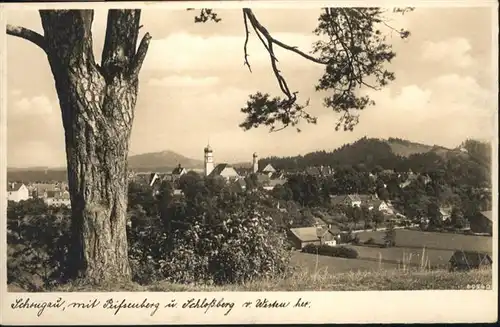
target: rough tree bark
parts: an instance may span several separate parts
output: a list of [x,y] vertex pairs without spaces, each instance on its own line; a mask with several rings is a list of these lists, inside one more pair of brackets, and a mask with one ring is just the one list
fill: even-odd
[[44,33],[44,37],[26,29],[7,26],[8,34],[25,38],[40,46],[47,54],[59,99],[65,135],[69,191],[71,195],[72,221],[71,267],[70,278],[77,277],[94,284],[131,278],[126,233],[126,218],[128,181],[127,162],[130,136],[138,90],[138,75],[150,41],[150,34],[145,34],[136,52],[139,29],[140,10],[109,10],[104,48],[100,66],[94,60],[91,28],[94,14],[92,10],[41,10],[40,14]]

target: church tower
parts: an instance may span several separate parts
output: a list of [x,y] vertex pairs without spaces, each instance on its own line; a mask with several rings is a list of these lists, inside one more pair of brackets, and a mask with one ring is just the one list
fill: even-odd
[[256,153],[253,153],[253,173],[257,173],[258,171],[258,157]]
[[210,144],[208,144],[206,148],[205,146],[204,153],[204,172],[205,176],[207,176],[212,172],[214,168],[213,153],[212,149],[210,146]]

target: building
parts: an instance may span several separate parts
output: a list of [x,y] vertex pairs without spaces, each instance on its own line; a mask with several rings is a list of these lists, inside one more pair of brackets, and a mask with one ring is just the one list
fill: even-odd
[[271,164],[267,164],[264,168],[258,171],[260,173],[268,175],[270,177],[274,172],[275,174],[276,170]]
[[448,206],[444,207],[445,206],[441,206],[439,209],[439,211],[443,221],[446,221],[451,219],[452,208]]
[[241,177],[240,176],[236,170],[230,165],[225,163],[221,164],[218,164],[215,168],[214,167],[209,175],[210,177],[214,177],[218,176],[223,177],[227,180],[233,180],[238,179]]
[[340,233],[337,232],[328,227],[318,226],[311,227],[291,228],[288,233],[289,239],[290,241],[296,249],[301,249],[309,244],[318,245],[328,245],[333,246],[337,245],[340,241]]
[[301,228],[291,228],[288,233],[290,241],[296,249],[301,249],[309,244],[320,245],[320,240],[317,234],[317,227],[303,227]]
[[153,187],[152,186],[156,183],[155,182],[159,180],[160,177],[158,173],[151,173],[149,179],[149,186]]
[[22,183],[8,183],[7,188],[7,195],[8,201],[12,201],[17,202],[28,200],[30,197],[30,193],[28,188]]
[[48,192],[59,191],[60,191],[66,188],[65,186],[59,183],[37,183],[30,185],[30,186],[32,198],[39,198],[43,199],[47,197],[48,196]]
[[368,200],[365,205],[367,205],[369,209],[369,210],[373,210],[380,211],[388,215],[391,215],[395,214],[393,207],[386,202],[382,200],[378,199],[371,199],[373,200]]
[[47,190],[46,195],[43,199],[44,202],[49,206],[54,206],[56,207],[61,206],[65,206],[70,207],[71,205],[70,196],[69,191],[65,190],[62,191],[48,191]]
[[182,164],[179,164],[172,172],[171,174],[173,179],[177,179],[181,177],[183,175],[187,173],[187,170],[180,165]]
[[472,219],[470,219],[470,230],[476,233],[483,233],[487,234],[492,235],[493,225],[493,221],[492,211],[483,211]]
[[214,166],[213,151],[209,143],[204,149],[204,174],[205,176],[209,176],[214,169],[215,168]]
[[334,205],[343,205],[355,207],[356,206],[360,207],[362,202],[362,201],[359,195],[353,194],[349,194],[351,195],[330,195],[330,200],[333,206]]
[[450,270],[467,270],[476,269],[484,267],[490,267],[492,264],[492,260],[489,254],[487,253],[471,251],[464,251],[458,250],[453,253],[449,261]]

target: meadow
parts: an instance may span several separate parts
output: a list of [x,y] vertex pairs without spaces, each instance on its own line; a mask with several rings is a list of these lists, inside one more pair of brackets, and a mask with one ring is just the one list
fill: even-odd
[[[406,270],[411,268],[426,269],[446,269],[450,258],[455,250],[476,251],[491,253],[493,248],[492,237],[445,233],[416,231],[412,230],[396,230],[396,246],[389,248],[362,245],[350,246],[358,251],[359,255],[358,259],[348,259],[314,255],[298,252],[293,253],[291,264],[297,266],[314,271],[320,270],[333,273],[355,271],[394,270]],[[385,231],[363,232],[357,233],[362,243],[371,238],[378,244],[382,244]]]
[[[340,272],[332,274],[325,270],[311,271],[304,269],[284,278],[257,279],[249,281],[243,284],[230,284],[221,286],[194,284],[180,284],[163,281],[148,285],[140,285],[136,283],[113,283],[97,286],[92,286],[77,284],[67,284],[44,290],[50,292],[187,292],[207,292],[240,291],[260,292],[265,291],[372,291],[395,290],[466,290],[471,285],[484,285],[488,289],[492,289],[492,269],[461,272],[449,272],[445,270],[422,271],[391,269],[384,269],[349,271]],[[23,292],[24,290],[14,285],[8,285],[8,292]]]

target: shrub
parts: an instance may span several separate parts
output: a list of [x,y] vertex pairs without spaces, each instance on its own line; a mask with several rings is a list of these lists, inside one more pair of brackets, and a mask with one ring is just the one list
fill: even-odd
[[396,245],[396,240],[395,242],[396,236],[396,231],[393,223],[389,223],[389,224],[387,227],[387,229],[384,236],[384,241],[385,247],[392,247]]
[[7,213],[7,278],[9,284],[17,284],[24,289],[31,291],[39,291],[51,285],[64,281],[67,270],[65,264],[67,259],[70,227],[69,212],[68,208],[49,208],[40,200],[28,200],[17,203],[9,202]]
[[375,240],[371,237],[369,239],[364,242],[364,244],[366,244],[370,245],[375,244]]
[[349,247],[342,246],[338,246],[334,247],[326,245],[319,245],[309,244],[302,248],[302,252],[307,253],[322,255],[334,257],[350,258],[354,259],[358,257],[358,253],[357,250]]
[[[160,215],[150,214],[155,209],[145,210],[139,204],[129,209],[129,223],[127,229],[129,256],[134,281],[145,284],[164,279],[174,282],[193,283],[201,282],[217,284],[245,282],[255,278],[276,277],[288,272],[290,253],[285,235],[280,231],[272,218],[277,206],[262,193],[231,193],[224,187],[220,189],[205,189],[204,193],[189,192],[193,196],[174,201],[167,196],[156,199]],[[44,289],[66,281],[67,263],[70,238],[70,212],[66,209],[53,209],[35,200],[18,203],[8,203],[8,284],[17,284],[25,290],[35,291]]]
[[175,282],[189,283],[198,282],[219,284],[230,283],[241,283],[255,278],[272,277],[285,273],[289,263],[290,253],[287,249],[286,239],[282,233],[278,232],[273,220],[268,213],[269,207],[263,206],[262,195],[258,193],[245,194],[220,192],[208,201],[191,202],[188,197],[185,202],[178,204],[183,208],[176,211],[184,213],[182,222],[175,215],[171,216],[171,223],[175,225],[174,232],[170,234],[172,243],[171,250],[166,257],[160,260],[161,269],[166,279]]
[[354,235],[351,241],[352,244],[356,245],[360,244],[360,239],[358,235],[356,235],[358,234]]

